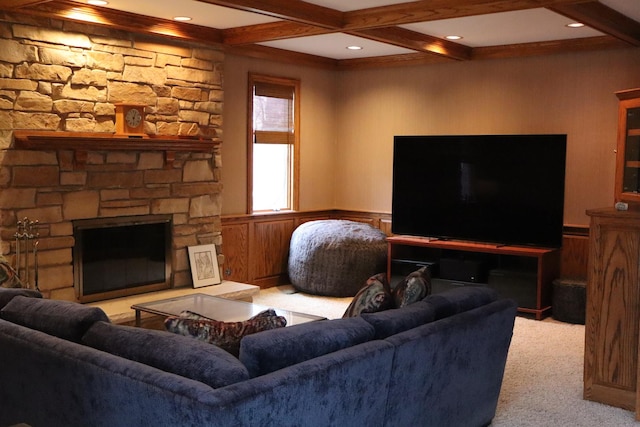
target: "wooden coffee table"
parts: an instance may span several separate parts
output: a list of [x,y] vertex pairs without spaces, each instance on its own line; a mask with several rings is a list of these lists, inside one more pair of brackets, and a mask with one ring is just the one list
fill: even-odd
[[325,319],[324,317],[300,313],[282,309],[255,304],[248,302],[227,299],[200,293],[142,303],[132,305],[131,307],[135,312],[135,326],[142,326],[141,313],[144,312],[162,316],[177,316],[182,312],[188,310],[219,321],[230,322],[244,321],[266,309],[273,308],[279,316],[283,316],[287,322],[287,326]]

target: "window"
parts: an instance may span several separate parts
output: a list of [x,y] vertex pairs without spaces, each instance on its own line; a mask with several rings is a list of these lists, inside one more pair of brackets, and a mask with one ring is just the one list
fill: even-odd
[[299,80],[249,74],[249,86],[250,90],[248,112],[249,134],[248,153],[248,212],[291,210],[297,210],[297,197],[299,142],[299,94],[300,84]]

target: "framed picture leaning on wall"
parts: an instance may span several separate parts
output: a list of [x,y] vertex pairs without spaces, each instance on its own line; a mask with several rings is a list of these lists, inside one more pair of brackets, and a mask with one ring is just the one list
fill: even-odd
[[221,283],[221,281],[217,259],[217,254],[215,244],[207,244],[209,245],[190,246],[188,249],[191,271],[193,283],[193,287],[196,288],[213,285]]

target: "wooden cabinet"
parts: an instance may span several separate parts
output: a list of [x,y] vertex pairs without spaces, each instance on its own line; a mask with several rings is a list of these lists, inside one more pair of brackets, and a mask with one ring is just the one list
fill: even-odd
[[222,269],[223,273],[223,279],[258,285],[265,288],[286,283],[287,271],[287,260],[290,238],[296,224],[293,218],[268,217],[257,220],[253,218],[237,218],[233,221],[223,221],[222,231],[224,262]]
[[619,99],[618,132],[616,163],[615,196],[616,201],[621,201],[633,204],[640,204],[640,88],[623,91],[615,93]]
[[244,283],[249,283],[249,269],[248,265],[249,255],[249,248],[248,244],[249,236],[249,223],[240,223],[238,224],[223,224],[222,229],[223,248],[224,260],[222,271],[224,280],[234,281]]
[[[456,286],[488,286],[496,289],[501,296],[516,299],[520,312],[533,314],[539,321],[551,308],[551,299],[552,281],[559,276],[560,264],[560,249],[513,246],[468,242],[441,240],[409,236],[392,236],[387,238],[388,246],[388,277],[390,282],[395,282],[393,275],[405,275],[422,265],[433,266],[432,288],[434,292],[442,291]],[[453,271],[455,278],[444,273],[445,262],[454,267],[449,267],[449,271]],[[469,280],[465,280],[464,275],[468,275]]]
[[585,334],[584,387],[584,398],[630,410],[636,410],[636,418],[640,419],[640,412],[638,382],[638,347],[640,316],[640,214],[640,210],[618,211],[612,208],[606,208],[586,211],[590,218],[589,253]]

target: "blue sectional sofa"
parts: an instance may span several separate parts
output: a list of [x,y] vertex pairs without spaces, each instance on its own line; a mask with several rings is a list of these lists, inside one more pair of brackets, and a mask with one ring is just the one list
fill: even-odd
[[482,426],[490,424],[496,409],[516,313],[515,301],[498,298],[490,289],[462,288],[429,297],[407,307],[352,318],[318,321],[249,335],[242,339],[239,359],[217,347],[195,339],[165,332],[112,324],[100,309],[69,302],[43,299],[18,289],[0,289],[0,426],[25,423],[34,427],[77,426],[286,426]]

